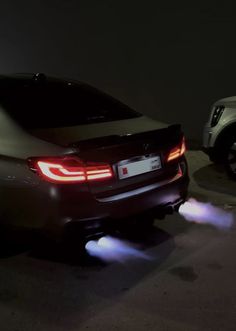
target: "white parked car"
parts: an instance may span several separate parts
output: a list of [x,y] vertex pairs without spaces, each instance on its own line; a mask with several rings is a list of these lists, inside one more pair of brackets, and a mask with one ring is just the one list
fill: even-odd
[[213,162],[220,163],[224,164],[228,173],[232,178],[236,179],[236,96],[233,96],[219,100],[213,104],[208,121],[205,126],[204,130],[203,141],[203,148]]

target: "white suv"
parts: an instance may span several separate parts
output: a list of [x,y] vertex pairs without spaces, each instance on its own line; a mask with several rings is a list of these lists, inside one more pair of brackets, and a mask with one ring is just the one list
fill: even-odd
[[213,104],[208,121],[205,126],[204,130],[203,141],[203,148],[213,162],[222,163],[226,166],[226,169],[228,173],[232,178],[236,179],[236,96],[235,96],[222,99]]

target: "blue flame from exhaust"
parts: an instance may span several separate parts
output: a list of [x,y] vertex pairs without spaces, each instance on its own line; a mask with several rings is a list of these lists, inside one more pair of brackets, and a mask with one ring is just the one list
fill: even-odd
[[[132,258],[139,258],[147,260],[153,260],[152,257],[139,250],[129,243],[123,240],[118,239],[110,236],[105,236],[97,240],[92,240],[86,243],[85,248],[89,255],[99,258],[106,262],[124,262]],[[233,225],[235,218],[234,214],[218,207],[216,207],[209,203],[198,202],[198,201],[194,199],[190,199],[180,206],[179,212],[185,219],[187,221],[193,222],[201,224],[209,224],[214,226],[219,229],[224,230],[230,229]]]
[[134,258],[141,258],[147,260],[151,260],[151,257],[139,250],[133,247],[128,243],[122,240],[114,238],[109,236],[104,236],[106,237],[102,237],[97,241],[90,241],[86,243],[85,248],[88,253],[92,256],[97,257],[107,262],[111,262],[115,261],[120,262],[124,262],[129,259]]
[[216,207],[209,203],[198,202],[198,201],[194,199],[190,199],[181,205],[179,209],[179,213],[188,221],[197,223],[202,224],[209,224],[214,226],[220,229],[227,229],[231,228],[234,222],[235,217],[233,213],[224,210],[218,207]]

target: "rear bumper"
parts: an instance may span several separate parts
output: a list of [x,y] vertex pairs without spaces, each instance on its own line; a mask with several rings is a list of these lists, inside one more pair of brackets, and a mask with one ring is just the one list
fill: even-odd
[[204,148],[210,148],[208,147],[212,146],[212,137],[213,135],[212,128],[207,125],[205,125],[203,132],[203,144]]
[[[132,191],[100,199],[93,196],[86,186],[68,185],[56,186],[46,182],[38,188],[11,190],[8,193],[10,198],[5,200],[11,202],[6,207],[7,223],[17,226],[45,230],[50,235],[57,237],[62,235],[65,228],[72,224],[76,224],[83,228],[95,228],[105,220],[110,224],[118,222],[126,218],[142,214],[150,214],[153,216],[163,215],[170,212],[186,199],[189,181],[187,167],[184,157],[180,163],[185,169],[181,177],[177,175],[166,182],[157,182]],[[15,208],[11,208],[14,201]]]
[[[65,228],[69,228],[74,225],[81,231],[81,234],[86,235],[101,231],[99,229],[113,227],[121,222],[125,222],[130,218],[144,216],[161,218],[167,214],[170,214],[178,210],[179,206],[186,200],[187,196],[189,181],[188,173],[184,175],[184,176],[168,184],[161,186],[140,194],[134,195],[131,197],[112,201],[112,202],[97,202],[91,206],[91,210],[93,210],[93,216],[81,218],[81,214],[78,218],[77,212],[71,213],[69,219],[61,229],[63,233]],[[60,233],[60,229],[55,228],[53,232],[56,233]]]
[[218,154],[219,154],[214,146],[215,138],[216,134],[215,132],[216,128],[214,127],[215,128],[210,127],[208,123],[207,123],[204,128],[203,135],[203,144],[202,151],[209,156],[210,160],[213,162],[217,162],[220,157]]

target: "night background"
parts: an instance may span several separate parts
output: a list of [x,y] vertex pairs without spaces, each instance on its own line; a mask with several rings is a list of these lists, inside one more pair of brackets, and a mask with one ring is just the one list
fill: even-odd
[[[64,109],[75,109],[60,101],[74,100],[69,93],[61,94],[57,104],[62,107],[60,113],[54,102],[54,93],[61,91],[61,86],[53,83],[51,92],[50,81],[41,75],[24,78],[15,85],[15,79],[1,78],[0,109],[0,223],[0,274],[0,331],[131,331],[234,331],[236,323],[236,258],[236,180],[236,123],[236,103],[222,105],[215,108],[210,119],[210,106],[219,99],[236,95],[236,1],[196,1],[118,0],[0,0],[0,74],[23,73],[44,73],[53,76],[77,79],[90,84],[112,95],[137,110],[158,121],[181,124],[187,138],[187,150],[185,154],[185,140],[178,127],[151,129],[142,116],[122,121],[114,121],[109,115],[110,107],[106,100],[100,104],[100,97],[85,91],[85,98],[75,99],[79,104],[92,94],[98,109],[86,115],[86,125],[75,123],[65,124],[63,120],[71,117]],[[209,119],[209,126],[205,130],[205,142],[211,151],[212,129],[221,127],[221,120],[227,112],[234,115],[234,127],[220,146],[225,164],[214,164],[202,150],[203,124]],[[32,127],[14,125],[14,115],[26,123],[31,109]],[[54,225],[65,241],[49,240]],[[62,124],[56,126],[53,111],[47,116],[51,109],[55,109]],[[14,226],[23,223],[24,228],[8,229],[12,216]],[[230,175],[230,158],[233,152],[235,166]],[[84,238],[87,229],[96,232],[96,238],[91,235]],[[108,227],[99,232],[104,217]],[[66,81],[66,92],[74,86]],[[117,211],[124,215],[132,215],[122,219]],[[45,90],[49,94],[33,94]]]
[[0,73],[29,72],[42,72],[75,78],[90,83],[120,99],[136,109],[164,122],[181,122],[188,137],[196,140],[201,139],[202,127],[209,114],[209,107],[217,99],[235,94],[235,60],[236,54],[235,39],[236,33],[235,2],[224,1],[220,2],[210,1],[197,2],[187,1],[158,2],[154,0],[142,1],[90,1],[63,0],[39,1],[1,1],[0,20],[0,40],[1,44]]

